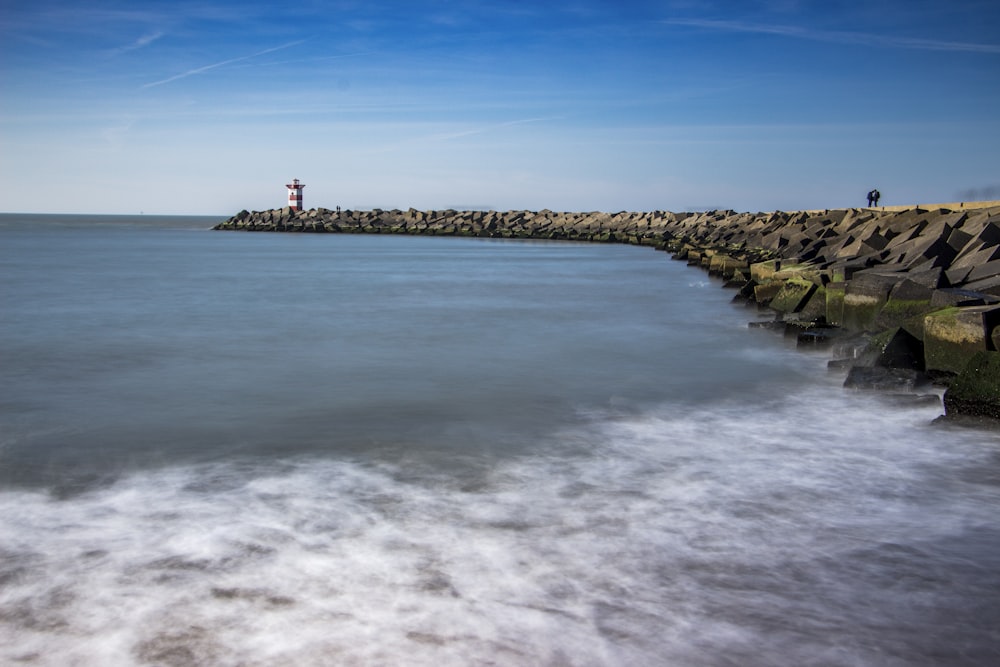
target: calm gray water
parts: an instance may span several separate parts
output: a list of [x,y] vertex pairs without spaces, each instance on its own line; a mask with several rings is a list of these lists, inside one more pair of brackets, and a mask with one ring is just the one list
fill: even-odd
[[731,294],[699,272],[650,249],[585,244],[378,236],[240,234],[207,231],[217,219],[3,215],[0,226],[0,663],[52,665],[995,665],[1000,659],[1000,448],[996,433],[930,426],[940,407],[909,407],[843,389],[822,355],[798,353],[779,336],[745,327],[758,313],[730,305]]

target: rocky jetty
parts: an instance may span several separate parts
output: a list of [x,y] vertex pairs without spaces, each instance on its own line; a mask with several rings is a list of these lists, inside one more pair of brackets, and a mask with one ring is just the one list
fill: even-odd
[[775,312],[775,319],[765,325],[795,336],[800,347],[830,347],[834,356],[830,367],[847,369],[846,387],[910,392],[929,382],[950,387],[945,393],[946,418],[1000,419],[1000,201],[986,206],[910,207],[759,213],[716,211],[697,213],[650,212],[454,211],[381,210],[361,211],[315,209],[299,212],[288,208],[256,212],[243,211],[215,227],[222,230],[329,233],[381,233],[567,240],[645,245],[670,252],[673,257],[704,268],[737,291],[736,299]]
[[667,225],[680,219],[677,214],[665,212],[635,213],[558,213],[550,211],[429,211],[407,210],[333,211],[321,208],[304,211],[296,211],[286,208],[257,212],[243,211],[219,225],[215,229],[254,231],[450,235],[503,238],[524,238],[636,243],[663,240],[667,234]]

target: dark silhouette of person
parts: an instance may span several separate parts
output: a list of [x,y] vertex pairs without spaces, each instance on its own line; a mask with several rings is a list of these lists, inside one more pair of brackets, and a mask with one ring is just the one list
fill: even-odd
[[872,207],[874,199],[875,199],[874,194],[875,190],[871,190],[867,193],[867,197],[868,207]]
[[875,188],[872,193],[874,204],[877,207],[879,204],[879,200],[881,195],[879,191]]

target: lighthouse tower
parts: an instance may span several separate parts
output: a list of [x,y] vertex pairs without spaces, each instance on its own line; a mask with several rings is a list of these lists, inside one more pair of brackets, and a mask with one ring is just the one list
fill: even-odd
[[286,188],[288,188],[288,206],[293,210],[298,211],[302,211],[302,191],[306,184],[301,184],[297,178],[294,178],[291,184],[286,184]]

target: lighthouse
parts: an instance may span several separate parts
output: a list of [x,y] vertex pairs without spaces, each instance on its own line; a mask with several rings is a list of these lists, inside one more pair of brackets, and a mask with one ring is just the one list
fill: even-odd
[[302,211],[302,191],[306,184],[301,184],[297,178],[294,178],[291,184],[286,184],[286,188],[288,188],[288,206],[293,210],[298,211]]

